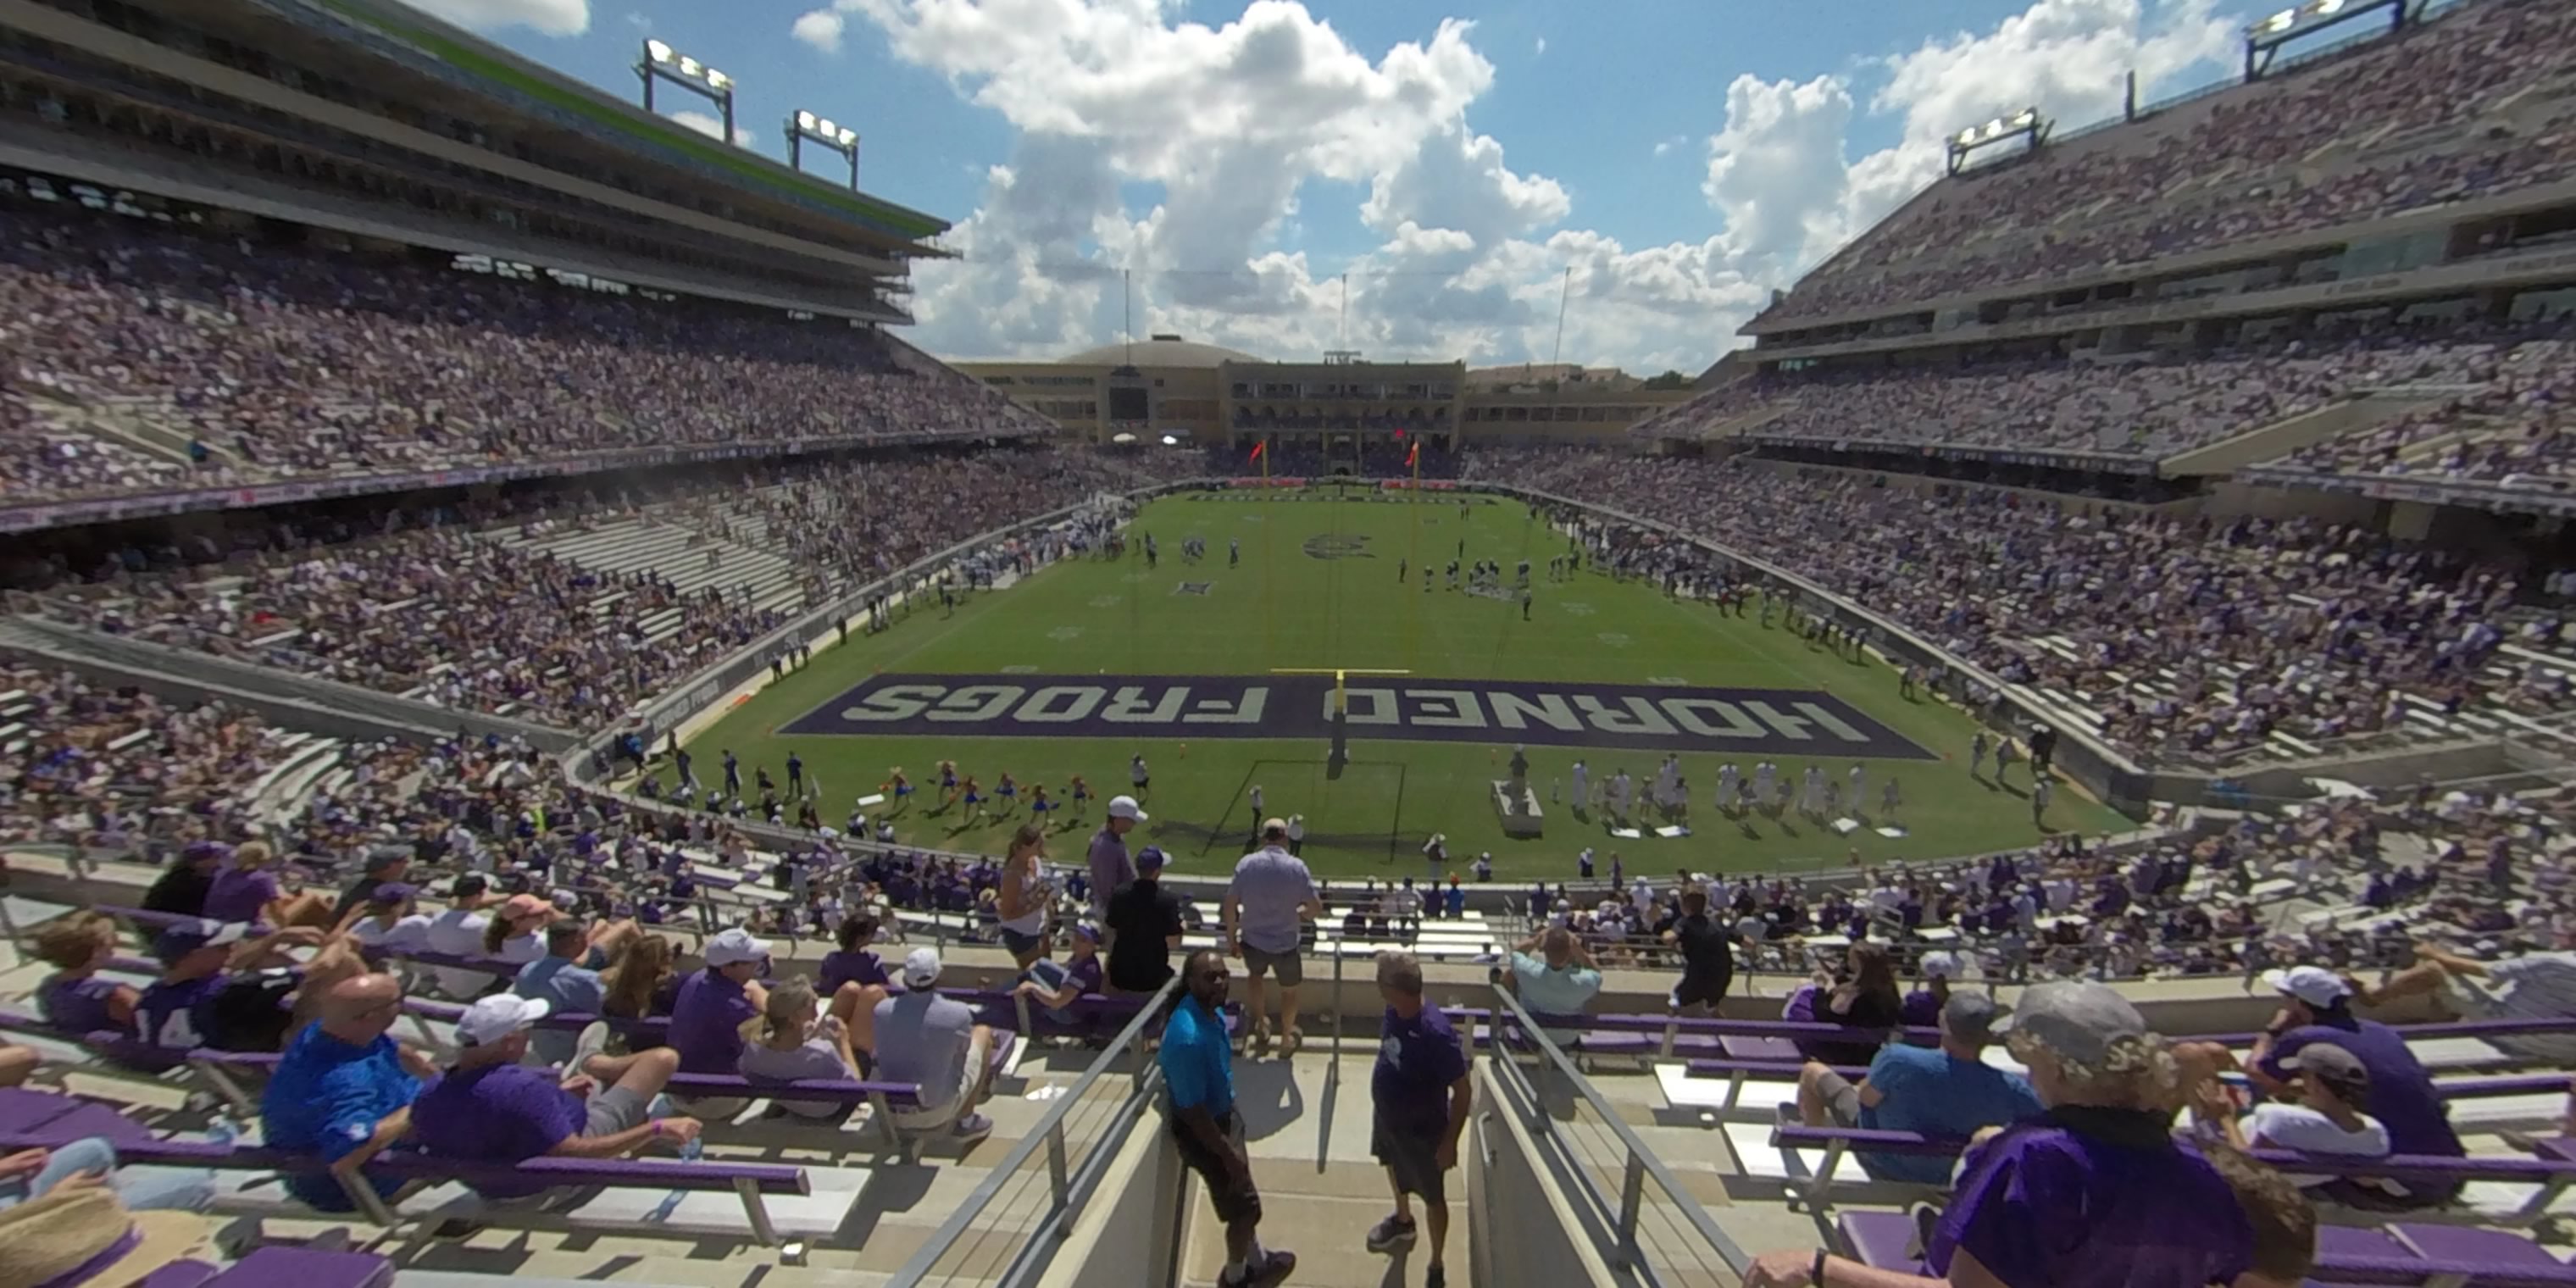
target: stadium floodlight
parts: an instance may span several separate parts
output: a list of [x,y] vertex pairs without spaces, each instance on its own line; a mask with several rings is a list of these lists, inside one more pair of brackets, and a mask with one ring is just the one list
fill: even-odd
[[1977,150],[2002,141],[2026,137],[2033,151],[2044,141],[2051,123],[2043,118],[2034,105],[2007,115],[2000,115],[1982,124],[1965,127],[1950,137],[1947,148],[1950,173],[1956,174],[1965,168],[1969,157]]
[[643,105],[647,111],[656,111],[655,88],[657,80],[664,80],[706,98],[718,108],[722,120],[723,138],[730,143],[734,135],[734,79],[693,57],[679,52],[659,39],[647,39],[643,44],[643,59],[635,66],[643,87]]
[[2388,35],[2402,29],[2410,19],[2410,6],[2406,0],[2307,0],[2251,23],[2244,30],[2246,43],[2245,74],[2248,80],[2257,79],[2269,69],[2283,46],[2376,11],[2387,10],[2389,17]]
[[810,111],[800,110],[788,115],[783,126],[788,148],[788,158],[791,168],[801,168],[803,144],[809,141],[844,157],[848,167],[850,188],[856,192],[858,185],[858,132]]

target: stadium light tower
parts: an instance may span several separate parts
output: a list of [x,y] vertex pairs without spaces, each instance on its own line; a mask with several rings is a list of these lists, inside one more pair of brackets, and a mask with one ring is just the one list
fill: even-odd
[[730,77],[692,57],[679,53],[658,38],[643,41],[643,55],[636,68],[643,86],[643,106],[648,111],[655,111],[655,84],[658,78],[706,98],[718,108],[722,121],[724,142],[731,143],[734,138],[734,82]]
[[1949,139],[1947,149],[1949,174],[1956,175],[1966,168],[1972,155],[1982,149],[2013,140],[2026,140],[2029,151],[2036,151],[2045,140],[2053,123],[2042,117],[2038,109],[2033,105],[2014,114],[1962,129]]
[[850,189],[858,190],[858,132],[812,112],[800,110],[789,115],[784,124],[790,167],[801,169],[801,150],[803,143],[810,141],[844,157],[848,165]]
[[2281,49],[2286,45],[2381,10],[2388,13],[2388,34],[2394,34],[2407,24],[2410,8],[2408,0],[2305,0],[2293,8],[2287,8],[2249,25],[2245,30],[2245,77],[2249,82],[2269,72]]

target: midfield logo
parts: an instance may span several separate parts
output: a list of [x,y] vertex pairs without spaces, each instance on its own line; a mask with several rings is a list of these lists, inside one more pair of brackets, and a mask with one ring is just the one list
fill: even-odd
[[1324,534],[1308,538],[1303,544],[1303,550],[1309,557],[1322,560],[1350,558],[1374,558],[1366,549],[1369,538],[1362,536]]
[[[1399,682],[1354,685],[1346,689],[1349,733],[1353,738],[1531,744],[1679,752],[1778,753],[1819,757],[1933,759],[1931,754],[1828,693],[1804,690],[1675,688],[1670,686],[1409,679]],[[786,726],[797,735],[1039,737],[1328,738],[1332,730],[1333,686],[1331,677],[1036,676],[1010,675],[879,675]]]

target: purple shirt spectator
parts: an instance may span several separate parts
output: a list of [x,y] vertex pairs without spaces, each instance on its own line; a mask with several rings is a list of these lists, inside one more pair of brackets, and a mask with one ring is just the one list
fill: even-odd
[[[562,1088],[555,1073],[525,1065],[501,1064],[448,1073],[435,1081],[413,1102],[413,1136],[432,1157],[479,1162],[518,1163],[547,1154],[565,1140],[581,1135],[588,1118],[583,1100]],[[549,1187],[538,1183],[500,1182],[473,1186],[485,1198],[518,1198],[541,1193]]]
[[1957,1253],[1965,1251],[2004,1284],[2056,1288],[2201,1288],[2229,1282],[2252,1267],[2253,1231],[2230,1187],[2196,1150],[2172,1138],[2163,1115],[2061,1106],[2045,1122],[2012,1128],[1965,1155],[1959,1184],[1925,1251],[1932,1272],[1946,1276]]
[[276,876],[265,868],[249,869],[227,866],[214,875],[204,903],[202,915],[215,921],[227,923],[259,923],[265,909],[280,896],[280,888]]
[[1371,1081],[1375,1124],[1380,1130],[1417,1138],[1436,1138],[1446,1131],[1450,1087],[1468,1072],[1467,1060],[1453,1026],[1437,1006],[1425,1005],[1416,1016],[1406,1020],[1391,1006],[1382,1013],[1381,1044]]
[[680,1071],[693,1074],[736,1075],[744,1045],[739,1026],[759,1015],[746,996],[744,986],[725,977],[718,968],[702,968],[683,983],[674,1004],[668,1031],[668,1043],[680,1052]]
[[119,1028],[109,1011],[109,1000],[119,987],[118,982],[92,975],[84,978],[58,977],[44,981],[37,993],[39,1012],[47,1022],[57,1027],[81,1033]]
[[826,955],[821,962],[818,974],[820,993],[828,998],[845,984],[873,985],[897,991],[879,955],[871,949],[862,948],[854,950],[836,950]]

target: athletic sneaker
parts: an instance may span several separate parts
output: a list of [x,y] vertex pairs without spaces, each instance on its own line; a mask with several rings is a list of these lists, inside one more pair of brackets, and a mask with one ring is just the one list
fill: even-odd
[[590,1059],[603,1053],[608,1045],[611,1037],[610,1027],[603,1021],[595,1021],[582,1029],[576,1040],[576,1046],[566,1070],[568,1074],[579,1074]]
[[1426,1271],[1425,1288],[1446,1288],[1445,1271],[1443,1265],[1435,1264],[1428,1267]]
[[1257,1264],[1248,1266],[1244,1275],[1237,1279],[1228,1279],[1221,1272],[1219,1280],[1220,1288],[1277,1288],[1294,1270],[1298,1260],[1292,1252],[1273,1249],[1267,1250],[1264,1260]]
[[1391,1214],[1369,1229],[1366,1238],[1366,1247],[1370,1253],[1385,1253],[1397,1247],[1412,1243],[1417,1235],[1417,1223],[1413,1220]]
[[951,1134],[957,1141],[979,1141],[991,1133],[994,1125],[987,1116],[971,1113],[955,1121]]

